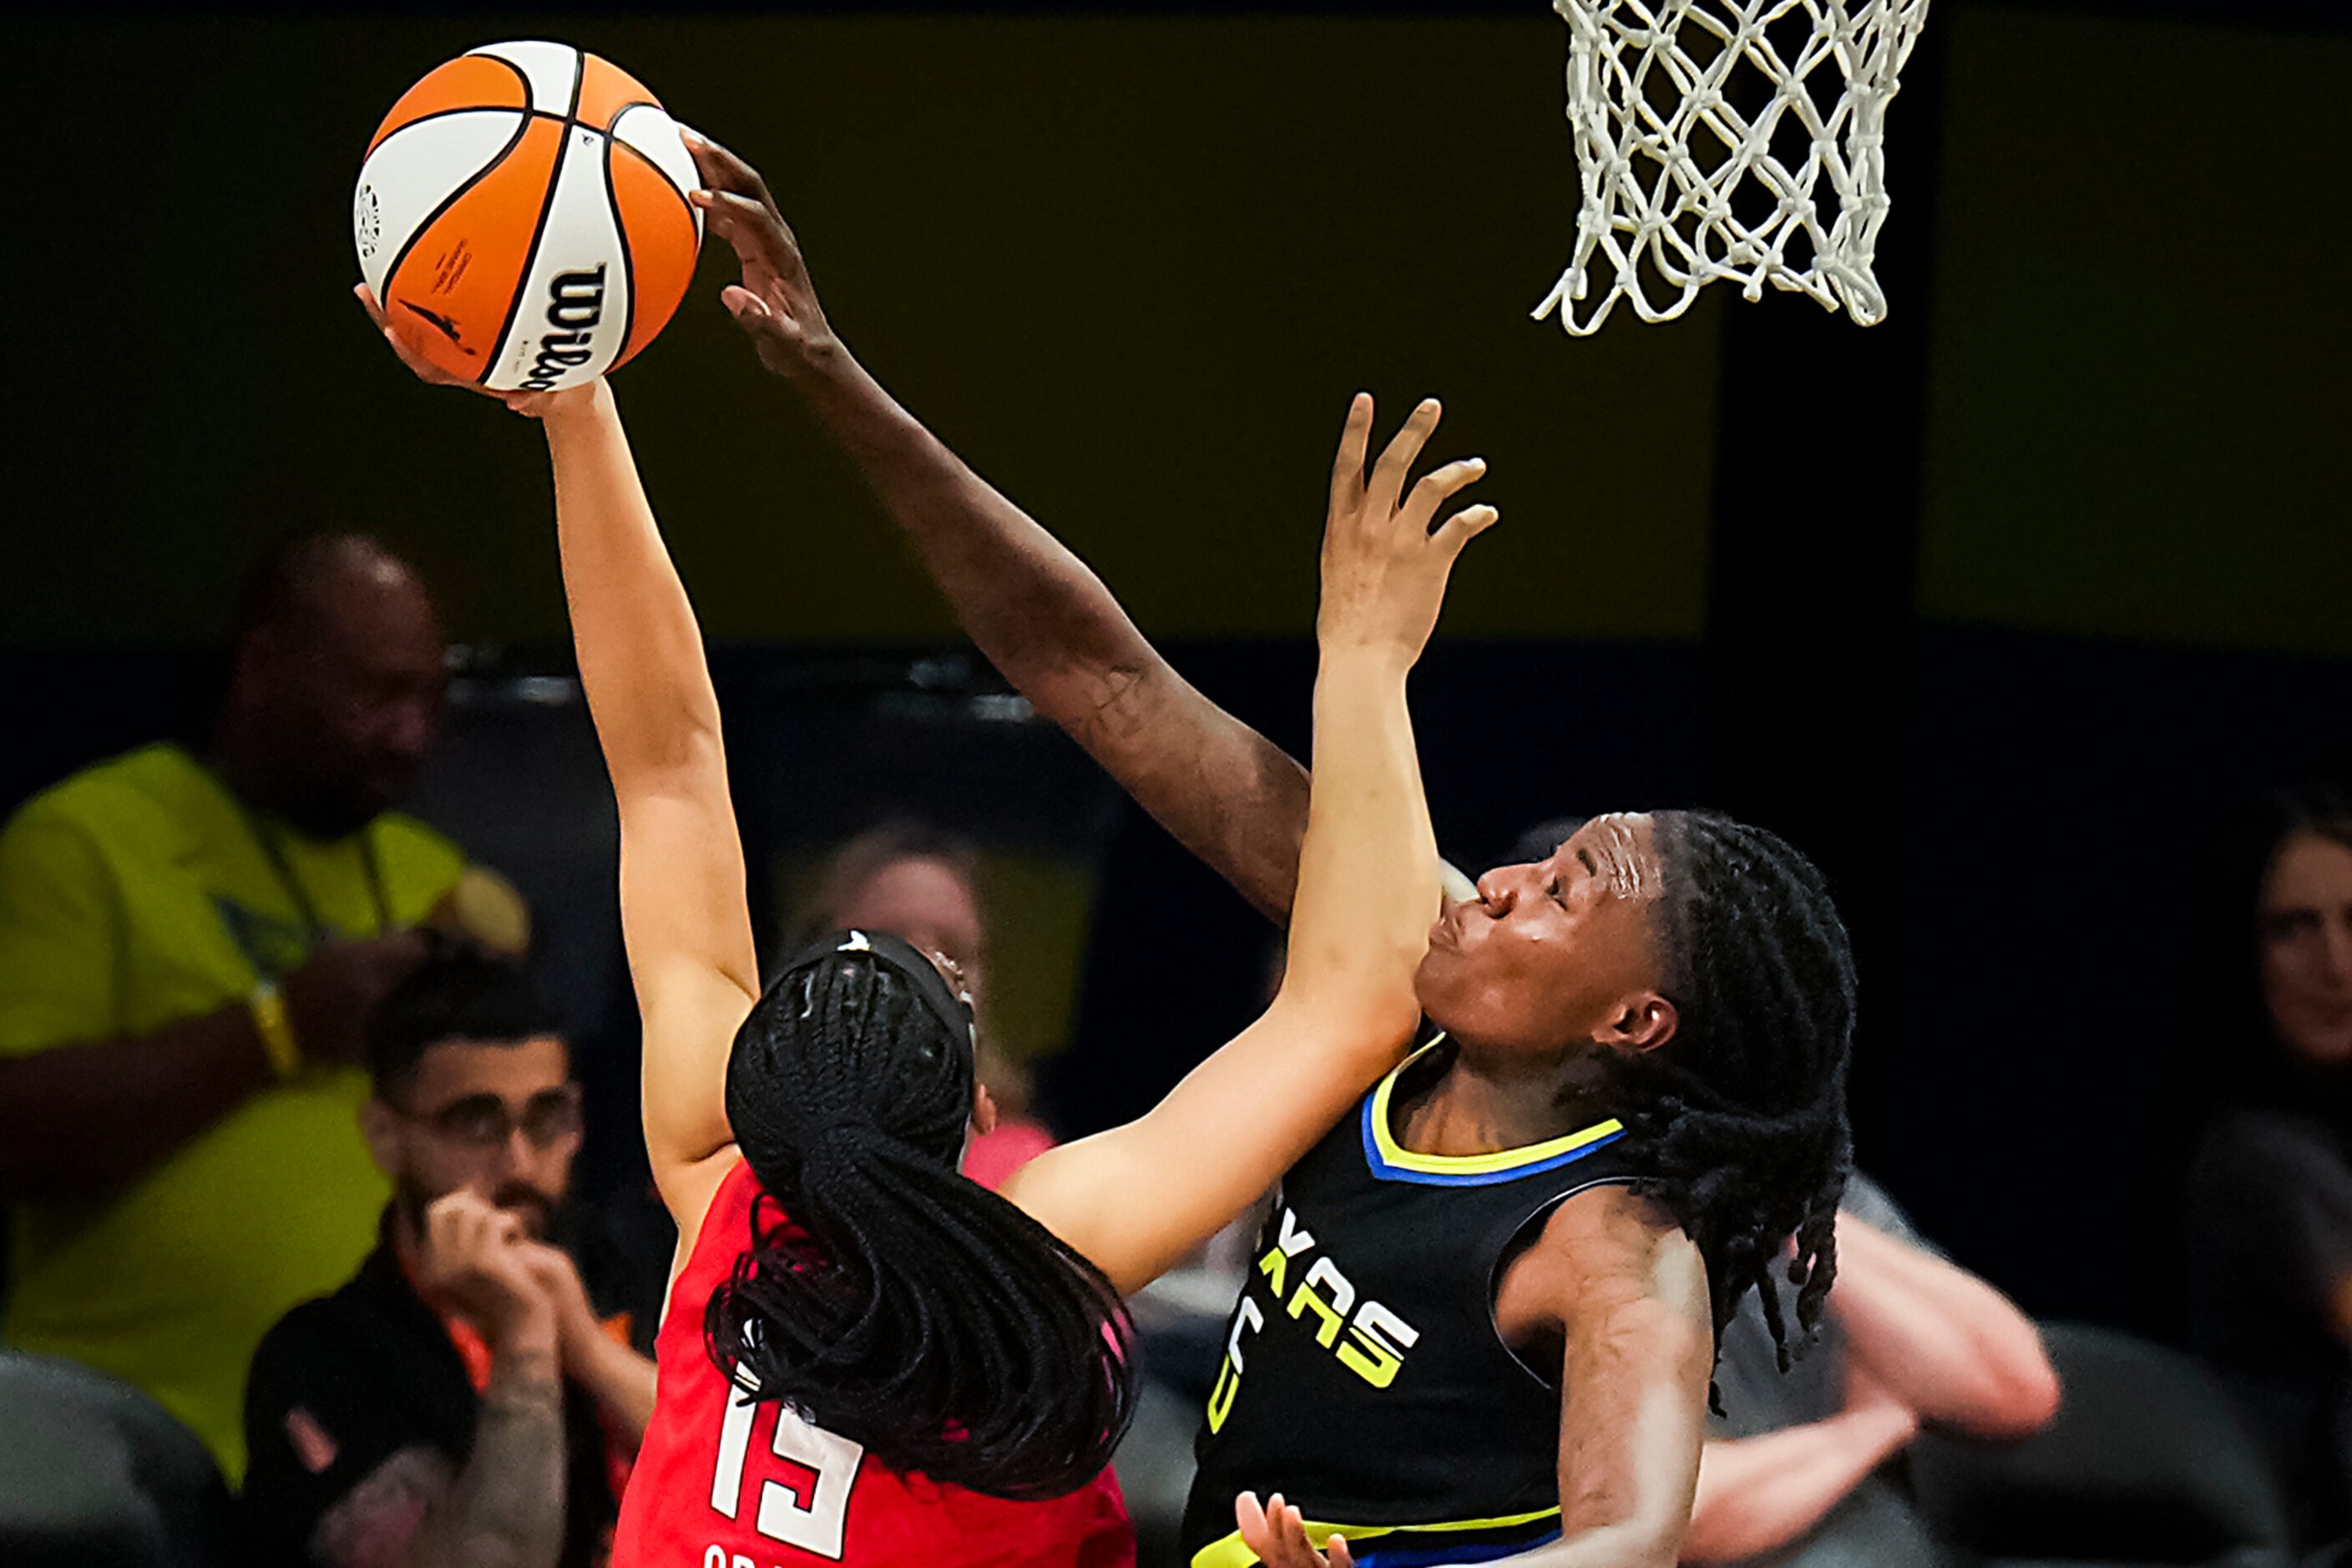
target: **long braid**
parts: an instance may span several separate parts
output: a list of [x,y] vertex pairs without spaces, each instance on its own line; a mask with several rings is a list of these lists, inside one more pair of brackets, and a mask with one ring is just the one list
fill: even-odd
[[[1707,1266],[1717,1342],[1747,1291],[1756,1289],[1782,1371],[1788,1368],[1793,1343],[1816,1332],[1836,1268],[1835,1216],[1852,1160],[1844,1084],[1855,1010],[1855,979],[1849,942],[1821,872],[1778,836],[1709,812],[1657,813],[1655,836],[1665,887],[1660,921],[1669,994],[1680,1015],[1676,1034],[1664,1047],[1618,1065],[1626,1122],[1654,1150],[1653,1173],[1637,1188],[1657,1198],[1697,1244]],[[1779,1287],[1796,1286],[1792,1335]],[[1778,1279],[1773,1266],[1792,1236],[1795,1252]]]
[[894,1467],[997,1496],[1028,1500],[1067,1493],[1099,1473],[1133,1413],[1136,1371],[1125,1309],[1100,1272],[1024,1213],[954,1171],[973,1094],[970,1048],[918,994],[919,978],[865,952],[835,952],[786,971],[745,1022],[729,1067],[728,1110],[740,1147],[769,1195],[754,1206],[748,1247],[706,1310],[706,1341],[715,1363]]

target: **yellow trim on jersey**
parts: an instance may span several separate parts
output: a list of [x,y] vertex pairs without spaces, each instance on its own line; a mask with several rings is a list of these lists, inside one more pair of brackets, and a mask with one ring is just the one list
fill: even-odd
[[1410,1151],[1396,1142],[1391,1130],[1391,1105],[1395,1085],[1405,1070],[1444,1041],[1442,1036],[1407,1059],[1381,1081],[1373,1092],[1371,1129],[1381,1160],[1394,1168],[1440,1175],[1483,1175],[1513,1170],[1571,1152],[1624,1131],[1622,1122],[1612,1117],[1561,1137],[1517,1148],[1474,1155],[1451,1156],[1425,1154]]
[[[1379,1526],[1337,1524],[1309,1521],[1303,1525],[1309,1541],[1319,1553],[1333,1533],[1354,1542],[1402,1532],[1427,1533],[1509,1529],[1558,1518],[1561,1510],[1556,1507],[1516,1515],[1476,1520]],[[1190,1560],[1190,1568],[1252,1568],[1261,1560],[1245,1545],[1238,1531],[1197,1551]]]

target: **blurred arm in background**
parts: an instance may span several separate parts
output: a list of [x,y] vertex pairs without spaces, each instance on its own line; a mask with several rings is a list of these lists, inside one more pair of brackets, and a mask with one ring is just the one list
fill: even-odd
[[1817,1525],[1867,1477],[1927,1426],[1985,1439],[2021,1439],[2046,1425],[2058,1409],[2061,1389],[2032,1322],[1986,1282],[1843,1211],[1838,1224],[1839,1270],[1828,1301],[1845,1354],[1843,1406],[1829,1417],[1748,1437],[1711,1439],[1705,1447],[1684,1562],[1712,1563],[1744,1559],[1787,1545]]
[[[104,1193],[142,1173],[278,1080],[251,1005],[243,999],[142,1032],[122,1033],[115,1024],[126,940],[121,892],[80,826],[37,800],[0,834],[0,1202]],[[332,1063],[357,1060],[361,1021],[369,1006],[414,966],[421,948],[413,932],[326,942],[281,984],[286,1023],[304,1058]]]

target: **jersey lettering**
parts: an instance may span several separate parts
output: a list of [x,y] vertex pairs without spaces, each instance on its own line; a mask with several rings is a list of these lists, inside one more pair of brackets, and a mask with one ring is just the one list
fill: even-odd
[[1419,1332],[1378,1301],[1368,1301],[1348,1331],[1355,1342],[1338,1346],[1339,1360],[1375,1388],[1386,1388],[1392,1383],[1406,1351],[1418,1342]]
[[1255,1332],[1264,1325],[1263,1312],[1255,1300],[1244,1294],[1236,1310],[1226,1349],[1208,1405],[1207,1420],[1212,1434],[1219,1430],[1229,1415],[1244,1366],[1242,1342],[1245,1332]]
[[842,1559],[849,1496],[864,1456],[862,1446],[813,1426],[779,1401],[763,1406],[756,1400],[756,1381],[740,1368],[722,1421],[710,1499],[712,1509],[731,1521],[740,1515],[752,1430],[763,1409],[772,1409],[775,1419],[769,1449],[786,1467],[780,1477],[761,1479],[754,1526],[765,1537],[835,1561]]
[[1287,1260],[1315,1246],[1313,1235],[1297,1226],[1295,1213],[1286,1205],[1281,1211],[1276,1246],[1260,1263],[1260,1270],[1267,1275],[1271,1281],[1274,1293],[1278,1300],[1284,1291]]
[[[1285,1305],[1284,1297],[1290,1264],[1317,1250],[1316,1238],[1286,1204],[1275,1222],[1275,1240],[1257,1266],[1270,1285],[1273,1301],[1295,1321],[1314,1314],[1313,1336],[1319,1346],[1335,1353],[1339,1363],[1377,1390],[1391,1386],[1407,1352],[1419,1341],[1419,1331],[1378,1300],[1358,1302],[1359,1289],[1328,1254],[1316,1257]],[[1265,1316],[1254,1294],[1246,1291],[1237,1307],[1207,1409],[1207,1424],[1213,1436],[1222,1429],[1236,1400],[1244,1363],[1244,1340],[1265,1329]]]
[[[1322,1321],[1315,1334],[1319,1345],[1331,1349],[1356,1295],[1355,1287],[1339,1272],[1328,1256],[1318,1259],[1288,1305],[1288,1313],[1294,1319],[1301,1318],[1302,1310],[1312,1308]],[[1318,1284],[1332,1291],[1328,1303],[1316,1292]]]

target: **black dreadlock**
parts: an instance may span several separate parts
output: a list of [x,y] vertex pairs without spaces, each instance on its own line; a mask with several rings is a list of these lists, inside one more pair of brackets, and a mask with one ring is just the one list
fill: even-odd
[[1618,1063],[1627,1127],[1654,1150],[1653,1174],[1635,1188],[1659,1200],[1698,1247],[1706,1264],[1717,1342],[1748,1289],[1757,1289],[1782,1372],[1790,1364],[1790,1341],[1772,1265],[1791,1235],[1797,1244],[1784,1278],[1796,1288],[1796,1330],[1807,1341],[1816,1332],[1836,1268],[1835,1217],[1852,1160],[1844,1082],[1855,1008],[1855,979],[1849,942],[1821,871],[1780,837],[1709,812],[1659,812],[1653,820],[1664,890],[1658,919],[1668,995],[1679,1011],[1679,1027],[1666,1047]]
[[705,1311],[706,1348],[719,1370],[904,1470],[998,1497],[1027,1500],[1069,1493],[1099,1474],[1130,1419],[1138,1384],[1129,1322],[1115,1289],[1094,1266],[1021,1210],[957,1173],[974,1085],[969,1020],[915,950],[878,933],[795,963],[766,993],[739,1032],[728,1068],[727,1110],[740,1150],[770,1198],[753,1205],[751,1243]]

